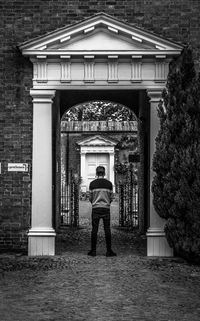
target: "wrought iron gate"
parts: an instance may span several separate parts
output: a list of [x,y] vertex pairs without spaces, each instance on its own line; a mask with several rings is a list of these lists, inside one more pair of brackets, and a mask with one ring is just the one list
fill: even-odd
[[119,225],[122,227],[137,227],[138,225],[138,185],[136,185],[128,183],[129,184],[120,184],[119,187]]
[[61,224],[64,225],[74,227],[79,227],[79,184],[77,178],[73,174],[71,170],[69,173],[68,179],[66,183],[62,183],[61,190]]
[[126,227],[130,228],[139,226],[138,225],[138,186],[137,182],[133,180],[133,174],[131,170],[128,174],[128,179],[127,179],[119,184],[119,226],[122,227]]

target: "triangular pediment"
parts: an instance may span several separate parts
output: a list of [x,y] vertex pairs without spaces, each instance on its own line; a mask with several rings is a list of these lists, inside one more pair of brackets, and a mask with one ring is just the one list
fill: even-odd
[[81,22],[71,26],[68,26],[22,44],[20,47],[24,55],[46,55],[50,56],[61,55],[68,55],[93,54],[97,55],[108,54],[167,54],[178,54],[182,48],[182,46],[156,35],[115,19],[108,15],[101,13]]
[[119,36],[115,34],[113,34],[102,28],[98,30],[97,30],[93,33],[83,36],[78,39],[74,38],[73,40],[66,42],[61,46],[60,44],[55,44],[49,47],[49,50],[52,49],[72,51],[78,51],[82,50],[86,51],[90,50],[91,51],[95,50],[96,51],[101,51],[102,49],[102,43],[103,45],[103,50],[109,51],[128,50],[137,50],[152,49],[154,48],[152,44],[145,44],[137,43],[134,41],[123,36]]
[[76,143],[80,146],[115,146],[117,143],[117,141],[112,140],[99,135],[95,135],[97,136],[93,136],[82,140]]

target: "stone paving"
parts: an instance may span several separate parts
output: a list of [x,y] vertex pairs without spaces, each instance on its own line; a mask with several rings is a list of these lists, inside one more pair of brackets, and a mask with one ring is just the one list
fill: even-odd
[[[117,253],[117,257],[109,258],[105,257],[105,241],[102,226],[100,226],[97,253],[96,257],[88,257],[87,253],[90,243],[90,228],[88,224],[90,219],[87,214],[88,208],[81,218],[82,229],[72,231],[67,229],[65,236],[58,236],[57,243],[57,253],[55,257],[29,258],[25,256],[6,254],[0,256],[0,321],[7,321],[69,321],[122,321],[130,321],[134,320],[143,321],[200,321],[200,266],[191,265],[179,258],[146,258],[146,237],[141,237],[135,232],[128,232],[117,228],[117,218],[114,214],[112,234],[113,248]],[[115,212],[115,205],[112,210]]]

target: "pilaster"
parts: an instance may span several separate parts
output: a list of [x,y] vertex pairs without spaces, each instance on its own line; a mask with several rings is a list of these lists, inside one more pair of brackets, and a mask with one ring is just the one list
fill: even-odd
[[86,184],[85,180],[86,164],[86,153],[82,151],[81,152],[81,176],[82,180],[81,187],[83,191],[86,191]]
[[150,185],[149,183],[150,189],[150,206],[149,210],[150,218],[150,225],[147,232],[147,256],[173,256],[173,251],[170,247],[166,239],[164,231],[165,220],[163,219],[157,214],[153,205],[153,195],[151,189],[153,178],[155,174],[152,168],[153,155],[155,151],[155,139],[158,133],[159,127],[160,126],[159,119],[157,114],[157,110],[158,104],[161,98],[162,92],[160,88],[159,90],[148,90],[147,93],[150,99]]
[[28,234],[28,255],[32,256],[41,255],[55,255],[55,232],[52,226],[52,106],[53,98],[55,94],[55,90],[31,90],[30,93],[33,99],[33,145],[32,168],[32,207],[31,228]]
[[113,152],[110,152],[109,155],[110,163],[109,165],[110,169],[109,167],[110,177],[110,181],[112,182],[113,186],[113,191],[115,194],[115,187],[114,172],[114,146],[113,148]]

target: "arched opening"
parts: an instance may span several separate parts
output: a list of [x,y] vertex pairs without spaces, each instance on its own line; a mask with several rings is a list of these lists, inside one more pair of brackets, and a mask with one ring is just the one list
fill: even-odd
[[[95,178],[95,170],[98,165],[103,165],[106,169],[106,177],[113,182],[115,197],[111,207],[112,226],[125,229],[140,229],[144,234],[147,223],[147,213],[144,201],[144,195],[146,191],[144,179],[144,153],[149,152],[144,150],[145,131],[144,130],[142,113],[147,115],[148,108],[144,105],[148,103],[145,91],[133,95],[138,98],[130,102],[127,98],[128,106],[122,104],[123,98],[116,92],[117,102],[115,101],[100,99],[99,93],[90,92],[89,97],[94,98],[83,102],[79,102],[79,93],[75,93],[65,96],[70,97],[71,103],[66,104],[66,99],[63,92],[60,93],[61,126],[60,135],[60,179],[59,210],[57,213],[57,231],[67,234],[70,228],[83,228],[90,223],[91,210],[91,206],[88,200],[89,182]],[[102,98],[109,98],[109,93],[105,92]],[[85,91],[81,91],[81,96],[87,97]],[[69,107],[77,99],[78,103]],[[110,97],[114,97],[112,91]]]
[[[154,208],[151,187],[153,176],[152,164],[153,154],[155,150],[155,138],[159,129],[159,123],[156,110],[167,76],[169,62],[174,57],[180,54],[181,46],[145,31],[140,30],[126,23],[117,20],[110,16],[100,13],[85,20],[73,26],[67,26],[51,33],[24,43],[20,47],[24,56],[30,57],[33,64],[33,87],[30,91],[33,101],[33,150],[32,173],[32,202],[31,227],[28,233],[29,255],[55,255],[55,240],[59,205],[58,200],[59,191],[58,187],[60,158],[59,135],[60,116],[69,108],[83,102],[93,100],[106,100],[120,103],[130,108],[135,108],[133,111],[140,120],[139,125],[145,131],[140,143],[144,150],[143,157],[140,161],[143,165],[143,170],[141,174],[141,179],[144,183],[143,200],[138,202],[143,205],[144,212],[149,214],[148,231],[147,228],[148,245],[147,256],[171,256],[172,252],[165,238],[164,226],[165,221],[158,216]],[[87,36],[91,30],[91,38]],[[52,200],[52,187],[54,196]],[[52,140],[52,129],[54,135]],[[148,103],[147,95],[150,99]],[[147,214],[142,217],[147,218]]]

